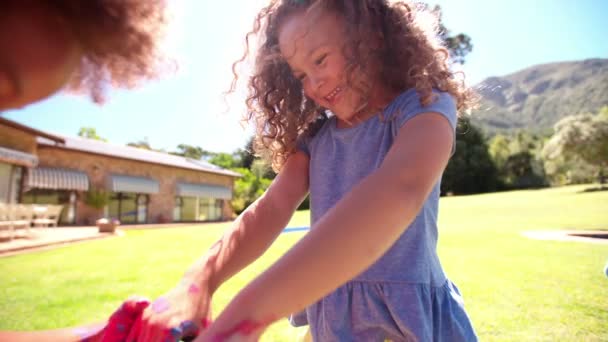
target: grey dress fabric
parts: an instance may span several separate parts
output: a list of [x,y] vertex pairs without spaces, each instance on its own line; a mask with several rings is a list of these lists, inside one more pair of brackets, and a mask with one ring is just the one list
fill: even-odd
[[[464,308],[462,298],[456,286],[448,280],[442,269],[436,250],[438,235],[437,223],[440,182],[436,183],[416,218],[394,244],[376,263],[356,277],[302,312],[290,318],[291,323],[297,326],[308,324],[314,341],[383,341],[387,339],[395,341],[473,341],[478,340]],[[435,101],[426,107],[422,107],[416,90],[410,90],[401,94],[381,113],[351,128],[338,128],[335,116],[327,120],[315,135],[299,140],[298,147],[310,156],[309,173],[312,230],[317,221],[360,181],[379,167],[391,146],[400,127],[417,115],[428,112],[434,112],[443,115],[454,129],[458,121],[454,99],[447,93],[434,91]]]

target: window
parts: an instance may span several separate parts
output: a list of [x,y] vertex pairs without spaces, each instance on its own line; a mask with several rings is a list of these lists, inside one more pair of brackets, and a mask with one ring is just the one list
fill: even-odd
[[195,197],[182,197],[182,208],[181,215],[182,221],[196,221],[197,217],[197,198]]
[[182,206],[183,202],[181,197],[175,197],[174,207],[173,212],[173,220],[174,222],[181,221],[181,216]]
[[174,211],[174,221],[216,221],[222,219],[222,200],[213,198],[201,197],[176,197]]
[[215,221],[221,219],[221,200],[212,198],[199,197],[199,212],[198,221]]
[[137,223],[146,223],[147,213],[148,195],[141,195],[141,194],[137,196]]
[[126,224],[141,223],[147,223],[148,195],[131,193],[114,193],[110,200],[108,208],[108,216],[111,218],[115,218]]

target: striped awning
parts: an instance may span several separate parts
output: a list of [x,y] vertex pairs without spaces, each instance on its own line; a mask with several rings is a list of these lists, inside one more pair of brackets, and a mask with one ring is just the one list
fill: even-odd
[[26,182],[26,187],[33,189],[37,188],[40,189],[68,190],[88,191],[89,187],[89,180],[87,174],[81,171],[58,168],[37,167],[29,170]]
[[0,161],[7,163],[12,164],[28,167],[34,167],[38,164],[38,160],[37,156],[20,151],[15,150],[3,147],[0,147]]
[[176,189],[176,193],[178,196],[193,197],[203,197],[221,199],[232,199],[232,190],[228,187],[218,185],[206,184],[181,183],[177,183]]
[[112,174],[109,178],[109,186],[110,191],[115,192],[141,193],[150,194],[155,194],[159,192],[159,182],[153,179],[143,177],[123,175],[118,175]]

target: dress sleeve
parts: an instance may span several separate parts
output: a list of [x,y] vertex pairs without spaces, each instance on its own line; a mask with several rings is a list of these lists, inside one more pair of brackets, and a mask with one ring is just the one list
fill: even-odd
[[455,100],[448,92],[433,91],[434,99],[429,105],[423,106],[417,93],[416,90],[412,89],[405,92],[398,96],[389,107],[389,118],[394,119],[400,129],[407,121],[420,114],[428,112],[434,112],[442,115],[447,119],[454,130],[455,130],[457,122],[457,113]]
[[[418,94],[415,89],[411,89],[398,96],[388,107],[385,117],[393,122],[395,129],[394,135],[406,122],[418,115],[429,112],[438,113],[447,119],[455,134],[458,118],[455,99],[448,93],[435,90],[433,92],[434,97],[431,103],[426,106],[422,105]],[[455,140],[452,146],[452,155],[455,150]]]
[[310,147],[309,149],[310,138],[308,137],[302,137],[302,136],[298,138],[296,142],[296,149],[305,153],[309,156],[310,156]]

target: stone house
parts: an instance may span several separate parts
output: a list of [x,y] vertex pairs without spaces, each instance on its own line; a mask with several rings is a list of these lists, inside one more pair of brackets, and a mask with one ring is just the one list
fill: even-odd
[[[168,154],[77,137],[64,137],[36,130],[0,117],[0,202],[48,204],[63,204],[60,225],[89,225],[101,217],[115,218],[126,224],[215,221],[231,219],[234,215],[229,202],[235,179],[241,175],[231,171],[223,169],[202,160],[196,160]],[[93,197],[102,198],[103,208],[96,209],[91,205]]]

